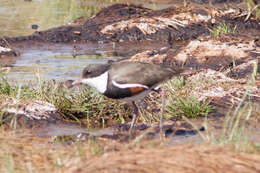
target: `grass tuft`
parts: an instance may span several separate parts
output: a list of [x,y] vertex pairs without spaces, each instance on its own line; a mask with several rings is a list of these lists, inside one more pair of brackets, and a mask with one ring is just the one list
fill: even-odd
[[257,20],[260,16],[260,8],[258,3],[257,5],[257,1],[253,0],[245,0],[245,2],[247,6],[247,13],[248,13],[245,19],[246,22],[251,16],[254,16]]
[[176,119],[179,119],[184,116],[188,118],[197,118],[201,116],[205,116],[209,114],[213,109],[211,105],[210,107],[210,101],[203,100],[201,102],[196,99],[198,98],[192,97],[180,97],[172,96],[170,103],[167,107],[168,112],[176,117]]
[[[7,106],[10,104],[13,105],[14,98],[19,99],[19,103],[29,103],[34,101],[39,100],[53,104],[56,108],[58,112],[63,118],[85,123],[89,127],[105,127],[111,123],[120,122],[124,121],[129,120],[131,109],[125,109],[124,105],[125,103],[106,98],[97,92],[93,89],[86,87],[77,87],[70,89],[63,85],[59,83],[52,81],[39,81],[39,83],[33,87],[23,86],[11,86],[5,78],[0,79],[0,102]],[[0,105],[0,109],[1,107],[4,105]]]
[[210,29],[210,31],[211,35],[215,37],[219,37],[221,35],[231,34],[235,34],[236,32],[237,26],[234,26],[233,28],[229,26],[229,25],[224,22],[220,22],[212,29]]
[[166,85],[167,90],[169,91],[168,98],[169,102],[166,107],[166,111],[170,114],[171,118],[177,119],[181,119],[182,117],[193,118],[197,118],[201,116],[205,116],[209,113],[213,111],[213,107],[210,104],[211,100],[205,100],[199,101],[196,96],[195,96],[190,93],[190,89],[196,87],[196,86],[190,83],[189,86],[185,85],[185,82],[183,78],[177,78],[179,79],[174,79],[169,81]]
[[0,80],[0,94],[3,94],[10,95],[12,91],[12,88],[11,87],[5,78],[2,77]]

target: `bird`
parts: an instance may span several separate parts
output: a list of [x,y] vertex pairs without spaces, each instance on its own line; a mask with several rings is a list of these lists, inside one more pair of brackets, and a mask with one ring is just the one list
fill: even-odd
[[129,132],[131,134],[134,127],[136,123],[136,119],[138,115],[138,108],[136,105],[135,101],[142,99],[150,93],[150,92],[155,91],[161,94],[162,100],[162,108],[160,120],[160,130],[162,133],[163,119],[163,115],[165,103],[165,95],[163,91],[158,86],[162,83],[170,79],[174,76],[179,76],[184,70],[181,68],[163,67],[165,66],[148,63],[140,62],[121,61],[117,62],[103,64],[91,64],[85,67],[82,74],[82,78],[73,82],[72,85],[75,86],[81,84],[85,84],[90,86],[94,88],[102,94],[109,98],[122,100],[124,101],[131,102],[134,108],[132,121],[131,123]]

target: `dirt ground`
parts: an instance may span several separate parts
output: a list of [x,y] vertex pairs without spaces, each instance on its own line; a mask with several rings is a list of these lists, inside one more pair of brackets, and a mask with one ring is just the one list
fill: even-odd
[[230,150],[229,146],[224,146],[226,148],[207,145],[183,145],[185,146],[169,147],[161,147],[155,148],[126,150],[118,152],[109,153],[105,155],[87,161],[87,164],[79,165],[70,167],[66,172],[101,172],[108,173],[117,172],[128,173],[132,172],[141,173],[164,173],[168,172],[185,173],[199,173],[203,172],[208,173],[219,173],[223,172],[238,173],[258,173],[260,170],[260,154],[250,154],[242,153]]

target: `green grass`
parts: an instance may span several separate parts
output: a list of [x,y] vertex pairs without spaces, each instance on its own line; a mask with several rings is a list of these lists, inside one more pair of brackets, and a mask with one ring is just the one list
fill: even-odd
[[205,83],[209,85],[210,81],[203,81],[203,79],[202,78],[200,83],[199,81],[193,82],[189,81],[189,84],[185,84],[185,82],[183,78],[177,78],[167,82],[166,87],[165,87],[168,92],[168,103],[166,107],[167,116],[172,119],[181,119],[182,117],[193,118],[197,118],[199,117],[208,115],[209,113],[213,111],[213,106],[210,105],[210,100],[206,100],[198,101],[198,98],[190,92],[191,90],[195,89],[198,85],[198,83],[202,85]]
[[211,35],[215,37],[219,37],[221,35],[231,34],[235,34],[236,32],[237,26],[232,27],[227,24],[224,22],[220,22],[216,24],[213,29],[210,29],[210,31]]
[[14,91],[13,90],[5,78],[1,78],[0,81],[1,79],[0,84],[0,92],[1,94],[10,95],[12,91],[13,93]]
[[116,123],[116,122],[129,120],[129,116],[131,115],[131,109],[124,109],[124,105],[125,103],[109,99],[96,92],[96,91],[90,88],[84,87],[75,87],[70,89],[57,83],[53,81],[40,81],[37,85],[33,87],[23,86],[12,86],[8,83],[3,76],[0,80],[0,102],[8,106],[8,103],[12,103],[14,98],[19,99],[19,104],[25,103],[32,102],[36,100],[41,100],[53,104],[56,108],[61,116],[65,119],[69,119],[80,122],[79,118],[90,127],[106,127],[108,121]]
[[[116,123],[125,123],[131,121],[132,113],[132,107],[130,103],[127,107],[125,102],[109,99],[99,93],[93,89],[84,86],[80,87],[75,87],[70,89],[54,81],[42,81],[39,79],[38,83],[33,85],[35,87],[21,86],[11,86],[3,76],[0,80],[0,87],[1,85],[0,94],[1,98],[0,99],[1,103],[12,103],[13,98],[19,99],[20,104],[32,102],[38,100],[44,101],[53,104],[62,118],[69,120],[77,121],[79,123],[87,124],[87,128],[92,127],[106,127]],[[197,102],[196,98],[190,97],[185,98],[185,97],[176,96],[174,91],[166,99],[171,101],[167,107],[166,119],[174,117],[177,118],[184,116],[191,118],[195,118],[199,116],[203,116],[212,111],[208,101]],[[139,105],[140,111],[139,122],[151,123],[160,121],[161,98],[160,98],[159,94],[154,94],[154,97],[148,98],[144,102],[147,106],[143,109]],[[174,80],[175,82],[171,89],[177,88],[181,89],[184,85],[184,81],[181,79],[177,80]],[[4,122],[3,118],[1,122]]]
[[201,116],[207,116],[210,112],[214,111],[213,110],[212,106],[210,106],[210,101],[205,100],[200,102],[201,101],[198,101],[196,97],[177,97],[173,95],[171,99],[170,103],[167,107],[168,112],[177,119],[179,119],[183,117],[184,116],[188,118],[197,118]]
[[250,117],[252,116],[252,104],[250,103],[243,103],[243,107],[242,105],[242,101],[241,103],[234,111],[230,111],[225,117],[220,135],[211,133],[210,138],[211,143],[219,145],[231,144],[234,148],[234,149],[249,152],[260,152],[260,145],[259,143],[255,143],[250,140],[250,136],[251,134],[248,127]]
[[248,130],[248,123],[253,113],[253,105],[251,99],[249,95],[250,90],[250,86],[254,86],[254,84],[258,69],[258,61],[256,60],[254,65],[254,69],[251,75],[249,75],[248,79],[247,88],[241,100],[235,109],[227,114],[224,121],[221,136],[215,140],[213,137],[212,141],[215,141],[220,144],[225,144],[230,143],[235,146],[234,147],[235,149],[244,150],[249,150],[251,149],[259,151],[259,146],[260,144],[251,143],[249,139],[250,137],[250,133]]
[[[132,109],[131,105],[124,107],[127,103],[106,98],[106,97],[100,94],[93,89],[85,87],[75,87],[71,89],[61,85],[59,83],[52,81],[40,81],[34,87],[22,86],[11,86],[3,76],[0,80],[0,97],[1,95],[0,102],[5,103],[12,102],[13,98],[20,99],[19,103],[26,103],[38,100],[44,101],[52,104],[55,106],[62,118],[69,120],[77,121],[79,123],[87,124],[87,128],[92,127],[106,127],[116,123],[125,123],[131,121]],[[198,102],[194,97],[184,97],[176,96],[173,91],[170,96],[166,99],[170,100],[167,110],[166,117],[171,118],[173,117],[177,119],[185,116],[189,118],[195,118],[199,116],[204,116],[213,110],[209,105],[210,102],[206,101]],[[140,108],[140,114],[139,121],[149,123],[157,122],[160,120],[161,96],[155,94],[155,97],[146,99],[145,103],[148,108],[144,109]],[[181,80],[175,80],[175,85],[171,87],[183,88],[184,86],[183,81]],[[3,118],[0,122],[6,122]],[[155,113],[154,110],[158,110]],[[14,118],[17,116],[11,116]]]
[[252,17],[255,17],[257,20],[260,16],[260,8],[258,3],[257,5],[257,1],[253,0],[245,0],[245,1],[247,8],[247,13],[248,13],[245,19],[246,22],[250,17],[254,16]]

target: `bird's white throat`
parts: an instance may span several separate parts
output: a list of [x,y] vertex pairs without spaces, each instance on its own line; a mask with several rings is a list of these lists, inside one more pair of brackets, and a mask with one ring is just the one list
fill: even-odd
[[82,83],[86,84],[97,89],[100,93],[105,93],[106,89],[107,91],[108,77],[108,72],[106,72],[104,73],[99,76],[91,78],[82,79]]

